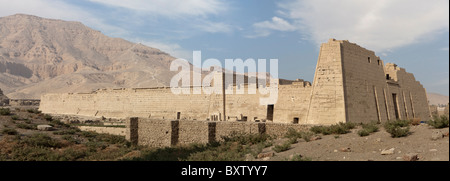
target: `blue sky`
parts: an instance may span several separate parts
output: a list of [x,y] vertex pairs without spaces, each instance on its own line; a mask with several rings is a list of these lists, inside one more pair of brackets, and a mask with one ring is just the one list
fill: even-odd
[[222,60],[229,58],[279,59],[279,78],[294,79],[301,78],[312,82],[319,52],[319,46],[330,38],[342,39],[351,41],[372,50],[386,62],[396,63],[415,75],[416,79],[422,83],[428,91],[449,95],[449,0],[379,0],[375,1],[365,0],[216,0],[76,0],[18,0],[12,1],[0,0],[0,16],[6,16],[18,13],[30,14],[48,18],[78,21],[109,36],[123,38],[133,42],[139,42],[165,51],[179,58],[191,59],[193,50],[201,50],[203,59],[212,58]]

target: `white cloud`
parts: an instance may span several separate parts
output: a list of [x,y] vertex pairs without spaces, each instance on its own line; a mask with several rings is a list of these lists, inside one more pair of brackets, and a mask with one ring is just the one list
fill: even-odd
[[[189,28],[194,28],[194,32],[223,33],[229,33],[233,32],[235,28],[227,23],[212,21],[210,16],[217,16],[222,15],[228,11],[229,7],[227,3],[223,0],[154,0],[150,1],[146,0],[129,0],[125,1],[121,0],[89,0],[89,1],[112,7],[122,8],[130,12],[136,16],[133,21],[139,21],[145,23],[149,22],[145,19],[158,19],[157,22],[164,18],[174,22],[173,24],[180,23],[183,27],[183,31],[188,32],[192,29]],[[160,21],[164,22],[165,20]]]
[[159,49],[164,52],[168,53],[172,56],[176,58],[182,58],[188,60],[192,60],[192,51],[189,51],[183,48],[178,44],[174,43],[170,43],[158,41],[135,41],[141,43],[147,46]]
[[250,38],[264,37],[269,36],[272,32],[273,30],[280,31],[294,31],[298,30],[298,28],[287,21],[281,18],[275,16],[270,20],[272,21],[266,21],[260,22],[253,24],[253,26],[255,33],[250,35],[245,36],[245,37]]
[[214,33],[230,33],[233,31],[233,27],[225,23],[219,22],[202,21],[204,22],[199,24],[194,25],[194,27],[201,30],[205,32]]
[[449,51],[449,47],[444,47],[439,50],[443,51]]
[[193,16],[205,16],[211,14],[217,14],[223,11],[227,8],[226,4],[219,0],[155,0],[150,1],[146,0],[91,0],[89,1],[117,7],[124,8],[147,13],[170,17]]
[[283,19],[278,17],[274,17],[273,16],[272,21],[267,21],[256,23],[253,26],[257,28],[266,29],[276,30],[281,31],[293,31],[297,30],[297,27],[294,26],[290,24],[290,23]]
[[[272,27],[273,30],[285,31],[295,29],[289,26],[293,26],[303,34],[307,34],[311,40],[318,44],[326,42],[330,38],[349,40],[376,51],[384,51],[407,45],[428,39],[437,33],[441,33],[448,32],[449,26],[449,0],[435,0],[431,1],[415,0],[379,0],[375,1],[369,0],[342,0],[338,1],[330,0],[290,0],[277,4],[280,8],[276,13],[294,23],[286,24],[286,29]],[[274,20],[261,23],[269,27],[276,24]],[[279,21],[282,26],[284,21]]]
[[244,35],[244,37],[249,38],[253,38],[266,37],[270,35],[271,35],[271,31],[267,29],[256,29],[254,33],[246,35]]

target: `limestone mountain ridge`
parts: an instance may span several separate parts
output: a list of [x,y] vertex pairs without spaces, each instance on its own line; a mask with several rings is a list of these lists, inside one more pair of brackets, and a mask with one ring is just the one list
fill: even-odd
[[170,72],[170,64],[175,58],[161,50],[149,47],[139,43],[135,43],[119,38],[112,38],[105,35],[78,22],[48,19],[30,15],[18,14],[0,18],[0,87],[9,98],[32,99],[39,99],[42,94],[49,93],[84,92],[89,92],[102,88],[126,88],[130,87],[137,88],[165,86],[170,85],[170,80],[176,72]]

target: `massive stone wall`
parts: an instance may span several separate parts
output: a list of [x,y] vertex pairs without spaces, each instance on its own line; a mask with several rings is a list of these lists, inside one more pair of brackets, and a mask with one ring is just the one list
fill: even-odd
[[[204,120],[223,121],[223,94],[181,94],[177,95],[173,94],[170,88],[155,88],[153,89],[127,89],[101,90],[87,94],[82,93],[76,94],[46,94],[41,97],[42,102],[40,108],[44,113],[57,114],[66,114],[97,117],[118,118],[135,117],[159,119],[174,119]],[[293,117],[298,117],[304,119],[307,108],[307,104],[303,104],[303,101],[309,101],[310,85],[303,82],[294,82],[294,84],[280,86],[278,103],[274,107],[274,118],[268,121],[281,122],[292,122]],[[243,85],[245,94],[226,94],[226,120],[242,120],[245,118],[249,121],[259,120],[260,121],[267,121],[267,110],[269,105],[260,105],[260,98],[268,97],[268,95],[263,95],[258,91],[254,94],[248,94],[249,86]]]
[[311,96],[311,100],[309,102],[309,106],[306,123],[313,124],[334,124],[340,122],[346,122],[346,117],[344,86],[343,77],[345,73],[343,71],[343,65],[342,46],[340,42],[331,40],[328,43],[322,44],[316,69]]
[[383,61],[378,57],[377,57],[373,51],[367,50],[355,44],[345,41],[339,41],[342,47],[343,65],[344,72],[343,76],[345,96],[345,104],[347,116],[347,122],[369,122],[374,121],[378,122],[387,121],[384,94],[383,94],[387,87],[384,70]]
[[195,143],[205,144],[214,142],[215,141],[223,141],[223,138],[235,134],[266,134],[274,136],[282,136],[291,128],[300,131],[305,131],[309,129],[309,126],[296,124],[259,123],[241,122],[219,122],[203,121],[181,120],[176,120],[172,121],[168,120],[159,120],[144,118],[130,118],[127,122],[127,127],[126,138],[135,144],[156,147],[168,147],[178,145],[185,145]]
[[312,88],[309,82],[304,82],[295,82],[291,85],[279,85],[279,92],[278,103],[274,105],[274,117],[275,123],[289,123],[308,124],[307,119],[307,115],[311,99],[311,94]]
[[398,67],[394,64],[388,64],[384,65],[384,61],[373,52],[348,41],[342,41],[330,39],[328,43],[323,44],[321,48],[311,95],[311,99],[306,123],[315,124],[334,124],[340,122],[368,123],[373,121],[382,122],[390,120],[419,118],[427,121],[430,117],[426,92],[420,82],[416,81],[413,75]]
[[[387,64],[385,67],[386,74],[388,74],[390,78],[388,82],[388,98],[390,114],[390,119],[406,119],[419,118],[423,121],[429,120],[431,118],[431,114],[429,108],[426,90],[419,82],[415,80],[414,75],[405,71],[405,69],[401,68],[394,64]],[[398,111],[398,115],[395,114],[396,110]],[[393,105],[397,101],[397,106]],[[398,100],[394,100],[395,97]]]
[[[209,118],[210,112],[219,112],[222,106],[220,96],[200,94],[186,95],[182,94],[178,95],[174,95],[169,88],[156,88],[152,89],[128,89],[106,90],[101,90],[88,94],[48,94],[41,97],[42,102],[40,108],[44,113],[59,114],[66,114],[88,116],[96,117],[121,118],[131,117],[135,116],[140,117],[160,119],[177,119],[179,115],[181,119],[205,119]],[[210,105],[210,102],[220,102],[217,104]]]

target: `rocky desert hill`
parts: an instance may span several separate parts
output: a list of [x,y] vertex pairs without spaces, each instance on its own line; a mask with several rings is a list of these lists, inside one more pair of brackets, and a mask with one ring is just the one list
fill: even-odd
[[39,99],[41,94],[46,93],[89,92],[101,88],[137,87],[135,88],[162,86],[169,85],[171,79],[176,72],[171,72],[169,68],[170,64],[175,58],[157,49],[134,43],[118,38],[111,38],[78,22],[72,22],[42,18],[29,15],[18,14],[0,18],[0,87],[9,98],[35,98]]
[[449,102],[449,96],[447,96],[435,93],[428,93],[427,95],[429,102],[430,105],[447,105]]

